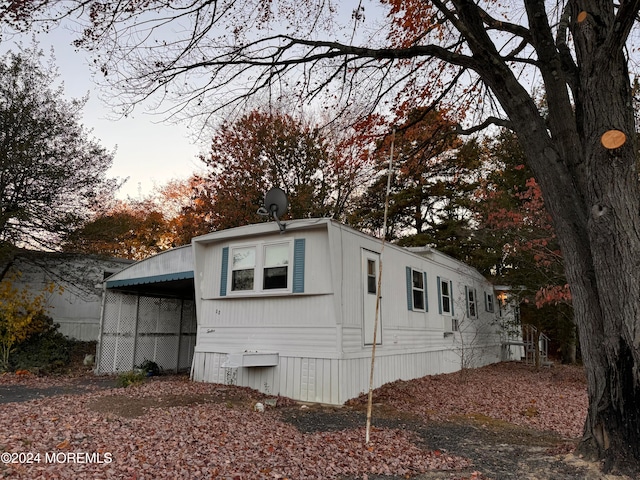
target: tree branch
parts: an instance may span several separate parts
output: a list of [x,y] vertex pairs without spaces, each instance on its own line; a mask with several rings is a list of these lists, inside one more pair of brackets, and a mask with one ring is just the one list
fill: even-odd
[[479,131],[483,130],[488,127],[492,125],[503,127],[512,130],[513,126],[509,120],[496,117],[489,117],[481,123],[472,127],[466,129],[458,125],[455,130],[455,133],[462,135],[470,135]]

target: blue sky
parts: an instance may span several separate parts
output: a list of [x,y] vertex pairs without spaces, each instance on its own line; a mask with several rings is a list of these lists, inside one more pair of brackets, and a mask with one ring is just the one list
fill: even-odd
[[[157,186],[162,186],[173,178],[185,179],[202,166],[197,157],[202,148],[189,141],[187,125],[176,125],[162,122],[162,118],[145,112],[144,106],[135,110],[132,117],[116,120],[113,112],[101,101],[100,96],[106,94],[92,81],[88,64],[88,57],[82,52],[76,52],[70,45],[72,37],[68,31],[58,28],[52,32],[38,36],[38,40],[47,57],[51,47],[53,46],[61,81],[63,81],[65,94],[68,98],[80,98],[89,92],[89,100],[85,106],[83,124],[104,147],[111,151],[117,147],[112,168],[108,175],[112,177],[129,178],[118,196],[123,199],[148,194]],[[2,53],[14,48],[17,39],[2,41]],[[30,45],[31,36],[20,37],[25,46]]]

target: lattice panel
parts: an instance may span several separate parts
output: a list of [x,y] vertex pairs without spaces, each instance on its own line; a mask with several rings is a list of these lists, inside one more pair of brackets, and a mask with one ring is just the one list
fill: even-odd
[[102,329],[104,333],[118,334],[119,333],[129,333],[133,334],[135,326],[137,311],[137,295],[129,295],[107,291],[107,295],[105,299],[105,306]]
[[101,352],[99,362],[99,372],[128,371],[140,365],[146,360],[155,361],[163,370],[190,369],[195,345],[197,326],[194,301],[185,300],[131,295],[108,291],[105,300],[105,306],[101,339]]
[[169,333],[178,335],[180,332],[180,327],[182,312],[182,300],[178,299],[171,299],[163,298],[159,310],[158,333]]
[[164,370],[176,370],[178,361],[178,354],[179,332],[182,300],[142,296],[140,298],[135,361],[135,365],[139,366],[146,360],[155,362]]
[[117,337],[113,336],[109,336],[102,334],[100,338],[100,355],[98,368],[98,372],[103,373],[108,373],[112,372],[114,360],[116,344]]
[[137,330],[138,336],[142,335],[155,334],[158,330],[158,326],[160,307],[162,299],[153,297],[147,297],[141,296],[139,299],[138,322]]
[[137,308],[137,296],[107,291],[105,299],[101,339],[101,347],[100,363],[98,369],[102,372],[127,371],[133,369],[134,338]]
[[115,349],[114,367],[113,370],[117,372],[129,371],[133,369],[133,358],[135,345],[134,336],[118,336]]

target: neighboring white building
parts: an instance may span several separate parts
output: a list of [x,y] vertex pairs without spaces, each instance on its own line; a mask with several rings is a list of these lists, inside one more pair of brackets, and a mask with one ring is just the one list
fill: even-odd
[[478,271],[431,248],[406,249],[387,243],[383,249],[380,241],[326,218],[288,221],[282,234],[275,223],[262,223],[221,231],[194,238],[191,245],[165,252],[137,263],[107,279],[97,372],[127,371],[150,359],[165,369],[180,370],[190,366],[192,380],[235,384],[304,401],[340,404],[368,390],[380,265],[383,261],[380,303],[376,335],[375,386],[399,379],[408,380],[426,375],[457,371],[462,367],[476,367],[501,360],[500,310],[493,287]]
[[60,326],[59,331],[66,336],[83,341],[98,341],[102,298],[102,284],[107,277],[134,262],[128,260],[108,258],[94,255],[51,252],[18,251],[4,267],[0,281],[13,281],[18,287],[26,286],[37,296],[47,285],[54,283],[56,287],[54,292],[47,296],[47,314]]

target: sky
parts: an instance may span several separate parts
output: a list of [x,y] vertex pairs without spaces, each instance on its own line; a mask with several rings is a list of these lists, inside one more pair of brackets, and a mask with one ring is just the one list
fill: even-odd
[[[183,179],[200,170],[202,165],[197,156],[203,149],[190,141],[186,124],[178,125],[162,122],[162,117],[150,114],[143,108],[137,108],[131,117],[122,119],[114,120],[115,114],[99,99],[101,92],[98,86],[92,81],[88,64],[88,57],[82,52],[77,52],[69,45],[72,39],[68,31],[58,28],[51,33],[39,35],[37,39],[47,58],[52,45],[61,79],[64,84],[64,90],[66,98],[79,98],[89,93],[89,99],[83,111],[83,124],[87,130],[92,130],[92,135],[105,148],[110,151],[116,149],[112,167],[108,173],[109,177],[129,178],[118,194],[118,198],[124,199],[131,198],[136,199],[149,194],[157,187],[164,185],[172,179]],[[25,37],[3,40],[0,54],[14,48],[17,41],[21,40],[26,47],[31,44],[31,35]]]

